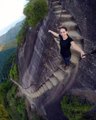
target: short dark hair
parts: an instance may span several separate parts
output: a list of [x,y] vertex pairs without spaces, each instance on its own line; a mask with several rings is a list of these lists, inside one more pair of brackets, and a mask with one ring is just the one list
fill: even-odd
[[62,26],[60,26],[59,29],[66,29],[64,30],[68,31],[66,27]]

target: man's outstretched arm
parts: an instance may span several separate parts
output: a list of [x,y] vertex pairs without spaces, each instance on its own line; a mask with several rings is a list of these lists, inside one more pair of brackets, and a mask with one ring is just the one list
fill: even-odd
[[80,52],[81,56],[81,58],[85,58],[84,54],[85,56],[85,52],[73,41],[72,40],[71,44],[73,48],[74,49],[79,52]]
[[47,31],[56,37],[59,37],[59,34],[51,30],[49,30]]

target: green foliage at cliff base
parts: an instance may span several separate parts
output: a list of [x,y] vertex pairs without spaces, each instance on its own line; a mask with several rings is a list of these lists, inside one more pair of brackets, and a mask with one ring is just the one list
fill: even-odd
[[27,120],[27,113],[25,107],[26,109],[24,99],[17,96],[16,95],[17,91],[17,87],[12,84],[9,80],[5,80],[4,82],[0,84],[0,111],[4,111],[2,114],[4,115],[0,116],[1,117],[0,120]]
[[8,113],[5,108],[1,103],[0,106],[0,120],[9,120],[9,116]]
[[65,95],[67,96],[64,96],[62,101],[61,102],[61,106],[65,116],[67,116],[69,120],[87,120],[83,117],[85,113],[92,109],[93,105],[89,103],[86,99],[82,99],[79,97],[69,95]]
[[[16,86],[10,81],[10,77],[15,80],[19,80],[18,77],[19,79],[18,67],[16,63],[16,54],[14,54],[16,53],[12,54],[8,60],[6,60],[6,64],[4,65],[3,72],[5,76],[4,78],[5,78],[1,84],[0,82],[0,120],[28,120],[26,108],[25,103],[25,99],[21,97],[19,97],[17,93],[18,93],[18,89],[17,86]],[[35,112],[32,112],[32,119],[35,120],[42,120],[40,116]]]

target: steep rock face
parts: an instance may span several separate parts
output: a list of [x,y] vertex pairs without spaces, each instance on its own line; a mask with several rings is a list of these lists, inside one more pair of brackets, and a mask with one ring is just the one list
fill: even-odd
[[[74,17],[81,31],[84,41],[84,46],[85,52],[88,52],[94,49],[95,48],[96,50],[96,40],[95,35],[96,37],[96,31],[95,33],[96,29],[95,27],[96,25],[96,6],[95,8],[96,1],[94,0],[91,1],[87,0],[85,1],[81,0],[77,1],[79,0],[61,0],[61,1],[63,8],[64,8],[70,12]],[[75,81],[74,87],[79,88],[95,90],[96,88],[96,53],[95,55],[87,56],[86,59],[81,61],[79,67],[79,69],[76,80],[78,81],[76,83]]]
[[[29,29],[27,33],[26,38],[24,45],[20,48],[18,52],[19,66],[21,84],[23,88],[27,91],[26,96],[28,93],[30,97],[30,101],[34,101],[36,107],[37,105],[39,111],[39,107],[41,112],[41,109],[46,116],[47,113],[47,118],[51,120],[54,116],[53,113],[50,113],[50,109],[54,111],[55,111],[54,115],[55,114],[58,113],[55,117],[54,120],[59,119],[57,116],[61,116],[60,115],[58,111],[58,110],[56,111],[56,103],[59,110],[60,104],[58,102],[58,100],[53,103],[50,99],[55,95],[55,98],[62,96],[61,92],[65,91],[66,85],[61,83],[60,82],[58,89],[55,87],[51,90],[48,89],[51,89],[53,85],[56,86],[58,82],[57,78],[62,81],[62,77],[65,78],[63,82],[66,82],[67,76],[66,78],[66,73],[68,73],[68,71],[63,73],[60,67],[59,70],[60,71],[56,71],[62,59],[61,58],[59,54],[59,50],[58,46],[52,37],[48,32],[48,28],[54,30],[55,24],[56,19],[57,19],[52,12],[46,18],[40,26],[36,33],[33,29]],[[95,57],[93,56],[88,56],[87,59],[83,60],[79,63],[79,71],[73,85],[72,84],[72,76],[68,78],[69,82],[69,86],[68,88],[72,87],[71,91],[76,95],[82,95],[86,97],[85,94],[87,94],[86,90],[84,95],[84,91],[80,91],[83,86],[83,89],[91,89],[90,93],[91,92],[95,94],[93,96],[91,93],[92,97],[96,94],[91,90],[95,90],[95,83],[96,85],[95,78],[95,68],[96,70]],[[63,6],[73,15],[76,20],[81,31],[84,39],[84,47],[86,51],[89,51],[96,44],[93,44],[94,38],[92,42],[91,41],[92,36],[91,35],[92,31],[89,36],[88,30],[88,27],[86,27],[88,23],[89,22],[91,26],[91,22],[89,20],[85,20],[87,13],[88,12],[82,10],[80,6],[85,5],[86,3],[82,1],[81,2],[79,7],[79,2],[74,2],[65,0],[61,2]],[[72,19],[70,15],[65,15],[67,11],[62,11],[65,13],[63,17],[64,17],[64,21]],[[71,27],[67,24],[71,30],[75,29],[76,28],[77,30],[77,26],[72,22]],[[47,82],[48,78],[54,73],[55,73],[53,77],[51,77],[52,83],[48,81]],[[55,6],[55,9],[60,9],[57,12],[61,11],[60,6]],[[72,74],[71,72],[71,76],[73,74],[74,77],[74,70],[75,69],[71,68]],[[48,106],[44,105],[46,102],[50,103]],[[78,9],[76,12],[75,8],[77,4]],[[77,33],[76,36],[80,38],[81,39],[79,35]],[[77,92],[78,93],[74,92],[78,89],[75,88],[79,88]],[[48,90],[49,90],[49,91],[44,94],[43,93]],[[68,7],[69,5],[73,6],[75,7]],[[37,99],[36,100],[32,99],[34,98],[37,97]],[[43,95],[42,97],[38,97],[38,96]],[[64,116],[61,115],[62,119]],[[39,89],[40,85],[42,87]],[[35,91],[39,90],[40,91],[36,92]],[[45,106],[46,112],[44,109]],[[80,17],[77,15],[81,15]],[[46,83],[46,85],[44,84],[42,83]],[[91,9],[90,5],[89,8]]]
[[34,45],[36,41],[37,34],[37,30],[39,29],[33,29],[29,30],[31,29],[27,30],[29,29],[25,30],[27,31],[24,39],[24,43],[22,47],[19,47],[18,52],[18,61],[19,67],[20,79],[22,79],[22,78],[25,73],[27,69],[30,64],[31,59],[34,51]]
[[[20,76],[21,82],[23,87],[27,89],[28,88],[29,88],[33,91],[39,87],[46,79],[45,78],[52,74],[52,70],[51,72],[52,69],[54,71],[56,68],[56,63],[58,66],[58,58],[59,54],[57,45],[52,38],[48,32],[48,29],[52,27],[54,27],[55,16],[53,14],[49,14],[43,22],[41,26],[36,30],[30,29],[32,30],[28,30],[26,37],[26,41],[22,47],[18,49],[20,50],[18,52],[19,66]],[[49,66],[49,69],[46,67]],[[54,17],[54,21],[53,19]],[[53,50],[54,48],[54,52]],[[51,70],[49,70],[50,68]]]

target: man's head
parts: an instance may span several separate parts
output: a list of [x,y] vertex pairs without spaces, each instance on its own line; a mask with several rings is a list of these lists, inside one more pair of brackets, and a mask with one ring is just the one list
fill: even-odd
[[68,35],[68,32],[66,27],[60,27],[59,30],[61,36],[64,36]]

